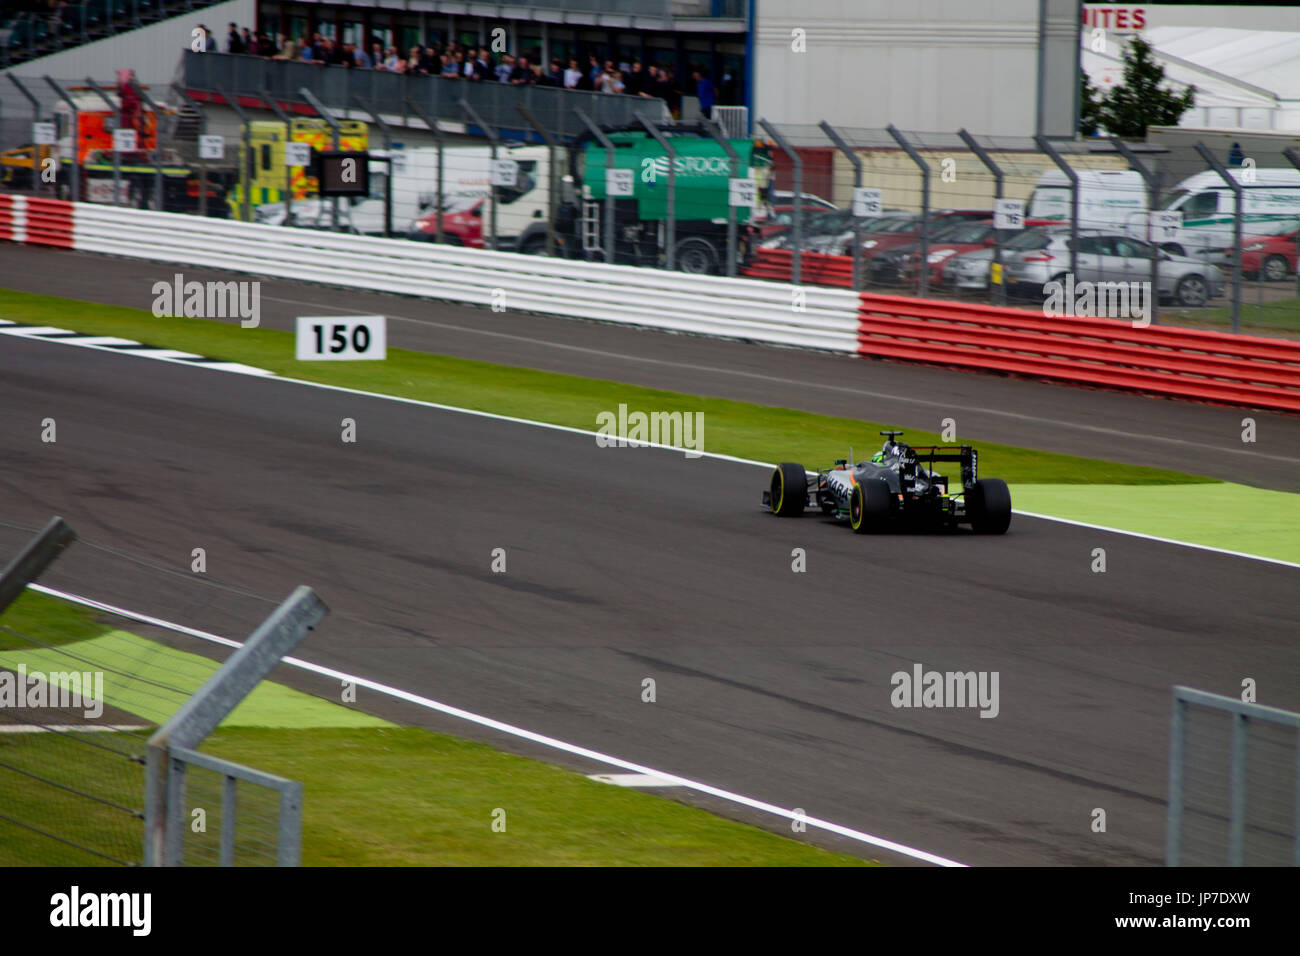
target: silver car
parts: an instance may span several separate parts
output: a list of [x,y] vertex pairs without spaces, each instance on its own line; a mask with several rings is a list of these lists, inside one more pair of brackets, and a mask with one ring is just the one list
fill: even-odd
[[[1003,262],[1008,289],[1038,297],[1048,282],[1065,280],[1071,269],[1070,237],[1068,231],[1029,230],[1004,248]],[[1080,231],[1075,282],[1147,282],[1151,279],[1150,245],[1125,235],[1099,231]],[[1172,300],[1183,306],[1198,307],[1223,294],[1225,278],[1218,268],[1201,260],[1159,252],[1157,292],[1162,300]]]

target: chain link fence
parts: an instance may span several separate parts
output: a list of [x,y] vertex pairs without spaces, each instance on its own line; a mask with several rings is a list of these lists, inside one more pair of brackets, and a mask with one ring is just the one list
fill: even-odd
[[[734,107],[708,119],[689,104],[672,120],[659,100],[371,71],[322,70],[303,63],[186,53],[168,89],[70,79],[0,81],[0,160],[4,188],[48,196],[395,238],[935,298],[1262,334],[1300,336],[1300,153],[1218,156],[1209,149],[1092,139],[1067,142],[968,133],[769,124]],[[321,174],[344,153],[368,159],[366,175],[322,198]]]
[[1167,864],[1171,866],[1300,866],[1300,715],[1183,687],[1174,688],[1170,767],[1170,794],[1167,818]]
[[[0,865],[296,865],[300,860],[302,785],[196,751],[209,729],[251,690],[252,683],[233,684],[229,675],[242,649],[199,637],[201,632],[134,615],[84,592],[91,582],[111,581],[127,592],[144,585],[170,613],[241,631],[262,620],[243,647],[254,646],[264,631],[283,643],[286,633],[266,625],[284,616],[271,600],[215,581],[162,568],[110,547],[65,536],[53,553],[65,548],[44,579],[60,587],[29,583],[42,566],[30,564],[32,542],[50,539],[52,525],[36,538],[32,527],[0,521],[0,553],[19,555],[0,576]],[[268,668],[287,651],[283,647],[269,658]]]

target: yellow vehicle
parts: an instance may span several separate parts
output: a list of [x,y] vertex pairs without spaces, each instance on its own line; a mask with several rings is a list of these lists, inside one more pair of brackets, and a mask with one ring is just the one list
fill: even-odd
[[[284,201],[285,184],[285,125],[278,121],[252,121],[249,125],[249,146],[252,152],[251,163],[241,141],[239,149],[240,180],[227,196],[233,219],[243,219],[244,188],[248,188],[250,221],[256,206]],[[310,144],[316,151],[333,150],[333,134],[330,126],[322,119],[301,118],[291,120],[290,136],[293,142]],[[364,151],[368,149],[368,125],[362,121],[340,120],[339,150]],[[293,166],[291,170],[292,199],[298,200],[317,195],[318,183],[305,166]]]

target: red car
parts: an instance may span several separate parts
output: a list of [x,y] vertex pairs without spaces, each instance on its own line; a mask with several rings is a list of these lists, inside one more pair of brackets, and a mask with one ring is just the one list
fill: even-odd
[[[464,246],[471,248],[486,248],[485,233],[482,220],[484,200],[480,199],[465,208],[445,211],[442,215],[444,239],[445,244]],[[431,242],[436,241],[438,213],[433,212],[416,219],[407,238]]]
[[[940,238],[928,245],[929,285],[935,287],[942,283],[945,265],[958,255],[993,246],[998,237],[1004,244],[1021,230],[1002,230],[1000,237],[991,219],[952,226]],[[902,278],[908,282],[917,282],[919,278],[919,251],[909,253],[902,267]],[[1026,228],[1049,224],[1046,220],[1026,220]]]
[[[870,259],[883,252],[918,241],[923,218],[918,214],[898,223],[889,231],[882,234],[874,234],[862,243],[862,255],[864,259]],[[993,214],[991,210],[945,209],[931,212],[931,235],[938,228],[960,220],[990,220]],[[846,255],[851,251],[846,249]]]
[[[1263,278],[1268,281],[1282,281],[1297,271],[1297,237],[1300,233],[1300,222],[1291,222],[1289,231],[1275,235],[1263,235],[1243,237],[1242,244],[1241,268],[1244,275],[1254,278],[1263,273]],[[1230,247],[1226,251],[1230,262],[1233,251]]]

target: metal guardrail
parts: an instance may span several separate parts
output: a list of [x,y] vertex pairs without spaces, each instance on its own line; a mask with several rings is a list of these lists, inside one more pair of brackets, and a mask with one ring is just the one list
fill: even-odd
[[250,56],[184,51],[182,67],[186,90],[262,98],[267,95],[283,102],[300,102],[302,87],[311,91],[325,106],[342,112],[360,107],[384,115],[405,114],[408,99],[433,118],[462,122],[467,114],[461,102],[467,102],[474,112],[498,131],[519,130],[521,137],[533,138],[527,124],[521,120],[520,105],[532,113],[540,124],[562,139],[570,140],[585,130],[575,111],[582,110],[600,125],[626,126],[643,117],[651,122],[667,122],[669,113],[663,100],[538,86],[519,87],[497,82],[473,82],[462,79],[321,66],[304,62],[279,61]]

